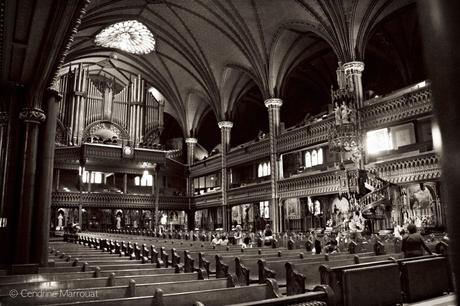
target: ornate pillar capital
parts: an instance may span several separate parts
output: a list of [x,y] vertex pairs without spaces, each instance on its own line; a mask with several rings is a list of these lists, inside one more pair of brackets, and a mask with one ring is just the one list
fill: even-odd
[[62,98],[63,97],[61,93],[60,93],[55,85],[54,85],[47,88],[46,93],[48,98],[55,98],[55,102],[59,102]]
[[218,122],[218,125],[220,129],[231,129],[233,126],[233,122],[229,121],[222,121]]
[[37,108],[23,108],[21,112],[19,114],[19,119],[27,123],[32,123],[39,124],[45,121],[46,117],[45,113],[41,109]]
[[354,61],[350,62],[343,64],[343,69],[346,75],[347,74],[361,74],[365,67],[364,62],[357,61]]
[[279,98],[272,98],[265,100],[264,103],[267,108],[280,108],[283,104],[283,100]]
[[189,144],[190,145],[194,145],[198,142],[197,139],[198,138],[194,138],[190,137],[189,138],[185,138],[185,143]]

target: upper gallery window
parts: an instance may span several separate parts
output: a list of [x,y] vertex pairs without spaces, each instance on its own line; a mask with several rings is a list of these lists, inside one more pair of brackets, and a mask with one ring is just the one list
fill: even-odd
[[304,156],[305,158],[305,168],[308,168],[323,164],[323,149],[321,148],[317,149],[311,150],[310,151],[306,151]]
[[102,30],[95,38],[95,43],[100,46],[108,48],[114,48],[134,54],[148,54],[155,50],[156,41],[149,29],[143,24],[135,20],[128,20],[111,25]]
[[390,133],[388,128],[384,128],[382,129],[368,131],[366,137],[367,135],[367,141],[366,145],[368,154],[375,154],[384,151],[393,149],[392,144],[391,133]]
[[267,176],[271,174],[270,163],[268,162],[263,162],[258,165],[258,177],[263,177]]

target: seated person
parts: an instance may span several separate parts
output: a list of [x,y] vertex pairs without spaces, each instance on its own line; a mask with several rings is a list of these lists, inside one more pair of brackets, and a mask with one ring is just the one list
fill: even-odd
[[221,245],[222,241],[220,234],[218,234],[212,239],[211,243],[214,247],[216,245]]
[[273,238],[273,234],[269,224],[267,224],[263,233],[264,245],[271,245]]
[[428,254],[432,255],[431,251],[426,245],[421,235],[417,231],[417,227],[413,224],[409,224],[407,228],[408,234],[403,237],[401,249],[404,253],[405,258],[415,257],[424,255],[424,249]]
[[221,240],[221,241],[220,245],[225,246],[227,246],[229,242],[229,240],[227,236],[227,235],[224,234]]

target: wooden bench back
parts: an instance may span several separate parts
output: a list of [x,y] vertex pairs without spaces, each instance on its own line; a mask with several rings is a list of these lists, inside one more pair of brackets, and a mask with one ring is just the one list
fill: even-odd
[[362,306],[381,305],[395,305],[402,302],[401,291],[401,287],[399,277],[400,275],[398,263],[390,263],[388,264],[367,267],[344,269],[342,275],[342,280],[344,291],[344,306],[353,306],[358,305]]
[[449,268],[449,263],[447,257],[437,257],[435,258],[430,258],[406,261],[401,262],[401,278],[402,288],[404,292],[405,302],[413,302],[438,296],[442,295],[444,293],[453,291],[451,270]]

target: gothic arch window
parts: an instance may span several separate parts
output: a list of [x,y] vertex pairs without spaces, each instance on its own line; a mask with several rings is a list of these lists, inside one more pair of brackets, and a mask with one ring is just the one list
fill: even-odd
[[304,153],[305,167],[306,168],[310,168],[324,163],[324,152],[322,148],[318,148],[318,149],[309,150]]
[[268,162],[263,162],[258,165],[258,177],[264,177],[270,175],[271,173],[270,163]]
[[308,168],[312,166],[311,159],[311,154],[308,150],[305,154],[305,167]]
[[319,148],[317,152],[318,160],[318,164],[323,164],[323,149],[321,148]]
[[311,154],[312,166],[314,166],[318,165],[318,160],[317,151],[315,150],[313,150]]

